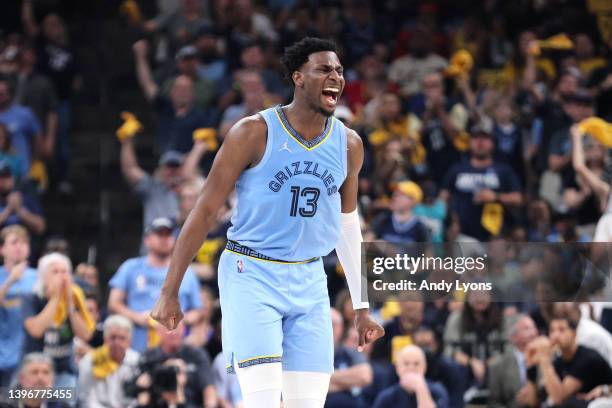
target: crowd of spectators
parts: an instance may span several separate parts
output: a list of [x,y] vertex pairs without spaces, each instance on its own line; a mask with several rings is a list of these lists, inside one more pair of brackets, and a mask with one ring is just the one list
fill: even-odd
[[[359,205],[365,240],[396,244],[457,242],[482,243],[517,242],[560,243],[609,242],[612,238],[608,141],[575,125],[592,116],[612,122],[612,39],[606,2],[571,0],[510,1],[434,0],[399,1],[197,0],[123,1],[117,19],[140,33],[138,42],[114,46],[132,48],[135,83],[155,117],[155,170],[147,171],[140,164],[134,138],[144,137],[139,119],[129,112],[117,133],[120,168],[126,182],[142,203],[142,243],[109,279],[102,279],[95,265],[81,263],[73,268],[69,242],[80,237],[52,238],[39,199],[50,188],[69,194],[70,132],[73,93],[81,87],[79,66],[68,24],[57,14],[36,15],[36,0],[21,0],[22,33],[2,33],[0,40],[0,299],[0,387],[37,388],[53,385],[76,390],[75,399],[44,406],[119,407],[241,407],[238,379],[227,373],[221,350],[221,319],[217,283],[217,261],[223,249],[236,198],[229,197],[186,275],[179,293],[185,317],[177,331],[167,332],[149,317],[165,276],[178,231],[192,209],[225,134],[240,119],[291,99],[292,85],[284,79],[279,63],[283,48],[308,35],[336,40],[347,83],[335,116],[358,132],[364,142],[365,162],[360,177]],[[461,407],[471,405],[497,407],[612,407],[612,305],[591,297],[604,283],[574,302],[504,303],[486,292],[471,291],[463,298],[431,300],[418,292],[400,302],[372,303],[372,313],[385,326],[386,336],[358,353],[353,309],[336,258],[326,257],[336,357],[326,407]],[[523,274],[538,268],[543,260],[537,254],[521,261]],[[26,406],[41,407],[35,397]]]

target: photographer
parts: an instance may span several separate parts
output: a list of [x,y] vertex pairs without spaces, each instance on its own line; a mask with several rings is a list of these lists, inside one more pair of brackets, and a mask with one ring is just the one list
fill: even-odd
[[[210,359],[203,350],[184,344],[185,325],[181,323],[176,330],[168,331],[161,325],[157,327],[157,333],[160,338],[160,347],[149,350],[142,354],[139,364],[141,374],[137,377],[135,389],[125,391],[138,398],[139,404],[145,407],[171,407],[175,404],[189,408],[215,407],[217,403],[217,396],[212,384]],[[171,375],[171,369],[166,367],[170,366],[174,367],[176,376]],[[146,405],[148,404],[163,404],[161,405]]]
[[146,372],[142,373],[138,378],[136,382],[137,396],[137,401],[136,408],[187,408],[195,405],[190,405],[186,402],[185,387],[187,382],[186,363],[179,359],[172,359],[153,369],[152,373]]

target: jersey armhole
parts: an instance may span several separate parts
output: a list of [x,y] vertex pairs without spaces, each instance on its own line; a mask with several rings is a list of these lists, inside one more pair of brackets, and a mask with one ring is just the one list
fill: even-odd
[[343,139],[341,144],[341,148],[343,151],[341,155],[343,162],[343,166],[344,178],[345,180],[348,175],[348,135],[347,128],[341,121],[337,120],[336,121],[338,122],[342,125],[341,130],[341,134],[343,135]]
[[271,153],[272,147],[272,139],[270,130],[270,126],[266,117],[262,111],[257,114],[263,119],[266,124],[266,147],[263,155],[259,161],[255,166],[246,169],[242,172],[249,174],[255,173],[261,169],[265,165],[268,160]]

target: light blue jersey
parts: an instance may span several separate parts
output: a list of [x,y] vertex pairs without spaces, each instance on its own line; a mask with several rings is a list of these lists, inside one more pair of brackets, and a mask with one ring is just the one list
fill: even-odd
[[[22,302],[23,297],[32,293],[34,288],[35,283],[38,277],[37,270],[32,268],[27,268],[23,273],[19,280],[14,283],[9,289],[4,300],[0,304],[0,370],[6,369],[12,367],[16,367],[20,362],[23,343],[25,336],[23,325]],[[8,279],[9,273],[4,266],[0,266],[0,286]]]
[[[149,264],[146,257],[139,257],[126,260],[111,279],[109,283],[109,287],[118,289],[126,294],[125,303],[129,309],[138,312],[148,311],[152,309],[160,295],[161,289],[168,270],[168,267],[155,267]],[[199,291],[200,287],[197,278],[189,267],[179,288],[179,300],[183,311],[188,311],[202,307],[201,299]],[[132,348],[139,352],[143,352],[147,349],[148,329],[141,326],[135,326],[132,338]]]
[[289,123],[280,105],[260,112],[267,125],[267,142],[264,155],[258,165],[244,171],[236,183],[237,204],[227,238],[269,257],[284,261],[297,262],[326,255],[334,249],[338,239],[340,228],[341,203],[339,190],[347,175],[347,141],[346,130],[342,122],[332,117],[328,117],[323,133],[310,141],[305,141]]

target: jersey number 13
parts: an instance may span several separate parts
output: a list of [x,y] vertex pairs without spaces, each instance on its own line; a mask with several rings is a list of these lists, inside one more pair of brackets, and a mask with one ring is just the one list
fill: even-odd
[[[313,217],[317,210],[317,201],[320,195],[320,191],[318,188],[306,187],[302,189],[298,186],[292,186],[290,190],[292,195],[292,199],[290,212],[290,216],[294,217],[298,214],[303,217]],[[299,207],[300,196],[304,198],[303,206]]]

